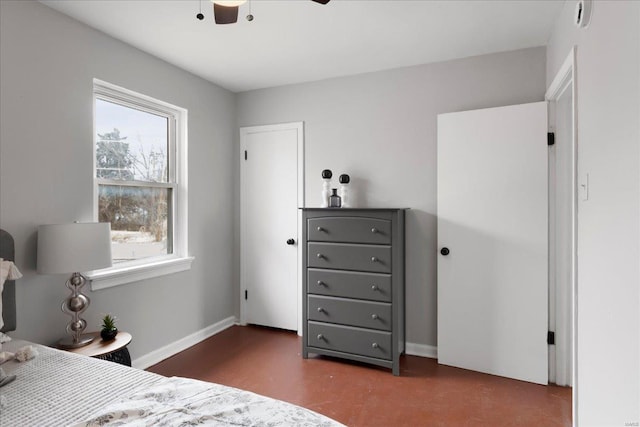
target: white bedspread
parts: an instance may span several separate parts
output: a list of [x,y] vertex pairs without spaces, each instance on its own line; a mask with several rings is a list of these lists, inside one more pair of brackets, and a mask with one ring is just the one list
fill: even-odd
[[[341,426],[337,422],[314,412],[294,405],[241,390],[216,384],[176,377],[170,378],[108,362],[57,350],[38,345],[39,357],[23,363],[11,361],[1,365],[7,374],[17,374],[17,380],[0,389],[8,404],[0,413],[0,426],[85,426],[118,425],[143,426],[220,425],[250,426]],[[5,344],[5,350],[11,351],[31,343],[15,340]]]
[[290,426],[327,427],[340,425],[321,415],[300,407],[245,391],[220,385],[182,378],[173,377],[165,379],[155,386],[130,395],[126,399],[108,406],[95,414],[90,421],[77,424],[77,426],[127,425],[132,426],[195,426],[199,425],[222,426]]

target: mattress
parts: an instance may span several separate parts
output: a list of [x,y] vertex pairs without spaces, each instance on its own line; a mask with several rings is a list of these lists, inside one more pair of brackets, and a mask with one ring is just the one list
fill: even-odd
[[0,366],[9,375],[16,375],[16,380],[0,389],[0,395],[4,396],[4,406],[0,411],[0,426],[64,426],[121,425],[152,426],[161,425],[176,426],[180,425],[303,426],[341,426],[337,422],[305,408],[243,390],[212,383],[177,377],[168,378],[152,373],[109,362],[29,343],[24,341],[15,340],[4,344],[2,350],[12,352],[25,345],[34,345],[40,354],[27,362],[8,361]]

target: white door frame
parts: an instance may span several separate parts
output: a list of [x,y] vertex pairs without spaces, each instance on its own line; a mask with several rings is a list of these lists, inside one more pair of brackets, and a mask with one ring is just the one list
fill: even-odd
[[572,370],[562,378],[557,378],[558,374],[556,368],[556,383],[568,384],[570,374],[570,383],[573,389],[573,421],[577,425],[577,346],[577,299],[576,301],[578,279],[577,274],[577,225],[578,221],[577,207],[578,189],[577,185],[578,167],[577,87],[576,80],[576,56],[577,50],[574,45],[551,83],[546,91],[545,98],[550,104],[550,126],[555,116],[555,103],[563,94],[569,86],[572,90],[572,147],[571,151],[573,155],[571,177],[573,192],[571,203],[571,223],[573,234],[573,239],[571,243],[571,269],[572,273],[571,288],[571,296],[569,302],[569,306],[556,304],[556,292],[554,280],[549,283],[555,289],[550,289],[550,297],[555,299],[549,303],[555,307],[555,324],[560,325],[565,330],[572,330],[572,350],[570,354],[558,347],[558,340],[568,339],[568,337],[556,334],[556,357],[551,363],[563,364],[567,365],[571,362]]
[[[269,125],[240,127],[240,191],[241,195],[240,206],[241,223],[240,228],[240,325],[246,325],[247,309],[243,291],[247,289],[246,276],[245,249],[248,243],[248,237],[245,232],[246,228],[246,213],[244,209],[246,193],[244,186],[246,185],[244,154],[246,147],[247,136],[252,133],[291,130],[297,130],[297,192],[298,208],[304,207],[304,121]],[[302,291],[301,285],[302,281],[302,248],[297,240],[296,245],[298,262],[297,267],[297,329],[298,336],[302,334],[302,309],[301,305]],[[297,215],[298,240],[302,233],[302,212],[299,208]]]

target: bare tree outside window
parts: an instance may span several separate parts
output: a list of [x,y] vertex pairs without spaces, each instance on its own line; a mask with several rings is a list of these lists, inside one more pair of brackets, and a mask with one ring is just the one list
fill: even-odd
[[170,231],[173,186],[170,179],[169,162],[169,133],[168,118],[97,98],[96,103],[96,176],[98,183],[98,221],[111,223],[113,257],[115,263],[173,253]]

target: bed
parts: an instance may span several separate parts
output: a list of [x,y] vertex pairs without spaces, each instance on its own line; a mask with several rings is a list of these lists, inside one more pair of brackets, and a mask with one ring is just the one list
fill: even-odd
[[[15,352],[27,345],[37,349],[37,356],[24,362],[10,360],[0,365],[6,375],[17,375],[14,381],[0,388],[2,406],[0,410],[0,426],[92,426],[115,425],[156,426],[228,425],[241,426],[342,426],[336,421],[307,409],[250,392],[222,385],[178,377],[167,377],[109,362],[59,350],[13,338],[1,345],[3,351]],[[7,292],[7,280],[2,295],[4,326],[5,332],[15,328],[15,293]],[[13,260],[13,244],[9,254],[5,231],[0,231],[0,257]]]

